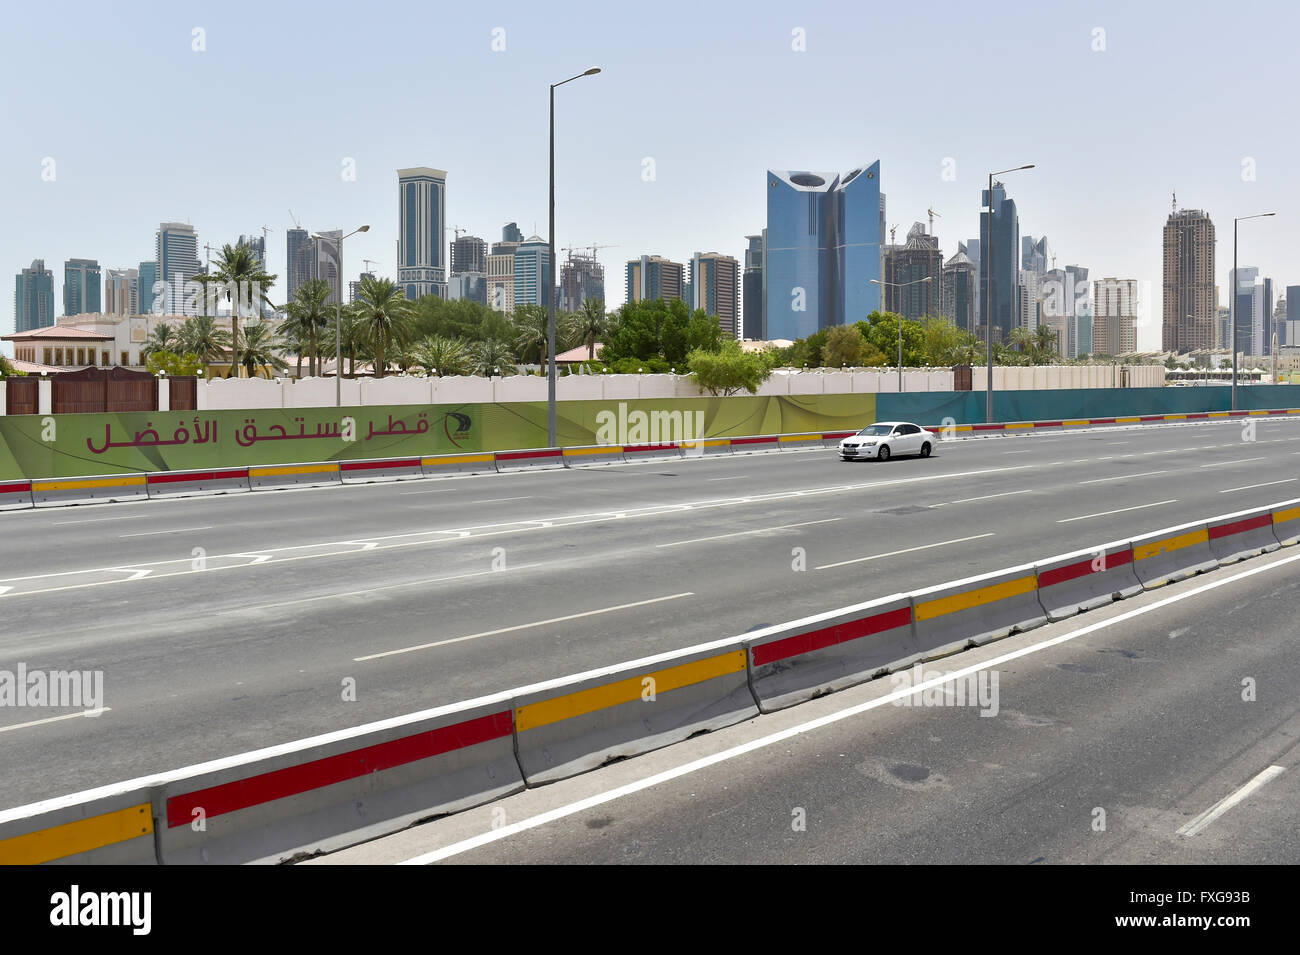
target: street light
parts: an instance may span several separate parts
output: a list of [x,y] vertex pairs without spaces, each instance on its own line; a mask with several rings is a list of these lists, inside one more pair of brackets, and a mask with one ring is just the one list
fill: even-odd
[[550,160],[549,191],[549,234],[548,251],[551,273],[547,281],[546,293],[548,317],[547,330],[548,382],[548,447],[557,447],[555,342],[556,332],[554,288],[556,265],[555,238],[555,101],[554,94],[556,88],[583,77],[601,73],[600,68],[591,68],[582,73],[550,86]]
[[1234,218],[1234,241],[1232,289],[1230,291],[1232,371],[1231,398],[1231,410],[1238,411],[1238,391],[1237,320],[1236,303],[1239,285],[1237,256],[1238,248],[1238,222],[1249,219],[1272,216],[1275,212],[1266,213]]
[[[899,316],[898,327],[898,389],[901,394],[903,390],[902,355],[902,316]],[[887,287],[902,288],[931,282],[932,277],[928,276],[922,279],[906,283],[891,283],[870,279],[871,283]]]
[[988,178],[988,233],[981,254],[988,264],[988,277],[987,300],[983,305],[985,313],[987,360],[986,405],[986,423],[993,423],[993,349],[991,332],[993,315],[991,306],[994,301],[994,262],[992,254],[993,244],[993,177],[1013,172],[1035,168],[1035,163],[1022,166],[991,173]]
[[[351,232],[339,237],[338,260],[339,291],[336,300],[336,406],[341,407],[341,386],[342,364],[341,333],[341,305],[343,281],[343,240],[358,233],[368,232],[370,225],[364,225]],[[322,239],[322,235],[312,234],[311,238],[318,241]]]

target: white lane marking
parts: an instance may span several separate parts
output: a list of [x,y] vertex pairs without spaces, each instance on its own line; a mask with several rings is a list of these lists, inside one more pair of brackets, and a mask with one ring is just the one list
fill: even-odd
[[734,476],[714,478],[706,479],[707,482],[726,481],[744,479],[748,477],[748,475],[737,475],[739,476]]
[[1271,482],[1222,490],[1218,493],[1227,493],[1269,486],[1293,482],[1300,479],[1294,478]]
[[923,690],[944,685],[984,670],[994,669],[1014,660],[1076,639],[1257,574],[1300,560],[1300,553],[1276,562],[1244,571],[1162,599],[1119,615],[967,667],[952,673],[940,674],[916,686],[903,687],[881,697],[860,703],[769,735],[693,761],[523,820],[403,861],[400,865],[423,865],[455,856],[586,810],[811,732],[890,704]]
[[1058,520],[1057,523],[1065,523],[1097,517],[1104,516],[1153,507],[1177,502],[1177,498],[1169,500],[1109,511]]
[[52,526],[64,526],[130,520],[139,520],[154,516],[150,514],[143,514],[139,515],[126,516],[92,519],[52,522]]
[[1080,482],[1077,483],[1081,486],[1085,485],[1138,478],[1168,473],[1165,469],[1154,472],[1145,472],[1137,474],[1125,475],[1120,475]]
[[17,724],[0,727],[0,733],[12,731],[80,717],[96,717],[111,710],[108,706],[100,708],[88,710]]
[[694,592],[685,592],[654,598],[523,624],[498,629],[400,649],[362,656],[353,659],[355,663],[411,652],[454,644],[470,640],[553,624],[647,605],[692,596]]
[[1019,454],[1032,453],[1032,449],[1024,449],[1026,450],[1005,451],[1002,453],[1007,454]]
[[439,488],[435,489],[428,489],[409,491],[398,492],[398,496],[444,493],[456,489],[452,488]]
[[928,507],[936,508],[953,504],[965,503],[997,498],[1004,496],[1026,493],[1025,489],[1019,489],[1011,491],[965,499],[961,499],[950,502],[943,502],[931,505]]
[[659,544],[655,547],[663,548],[695,543],[712,541],[736,537],[806,526],[836,522],[843,518],[833,518],[757,529],[714,536],[710,537]]
[[933,548],[995,536],[993,532],[983,534],[914,547],[888,553],[864,557],[814,567],[815,570],[828,569],[858,563],[870,561]]
[[1241,459],[1233,459],[1233,460],[1202,465],[1200,466],[1203,468],[1215,467],[1261,460],[1267,460],[1264,456]]
[[493,503],[519,500],[532,499],[532,496],[519,496],[517,497],[510,497],[494,499],[487,499],[470,501],[469,504],[474,504]]
[[1206,828],[1218,818],[1270,781],[1285,772],[1285,768],[1272,764],[1241,787],[1178,829],[1176,834],[1190,837],[1195,835]]
[[147,532],[141,532],[123,535],[119,535],[119,539],[160,535],[174,533],[212,529],[213,525],[206,526],[179,528]]

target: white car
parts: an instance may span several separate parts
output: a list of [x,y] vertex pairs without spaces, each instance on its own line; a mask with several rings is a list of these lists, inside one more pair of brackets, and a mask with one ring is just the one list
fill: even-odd
[[893,456],[913,454],[928,458],[938,440],[938,435],[912,423],[904,422],[879,422],[865,428],[857,434],[842,440],[837,449],[842,461],[860,460],[869,458],[884,461]]

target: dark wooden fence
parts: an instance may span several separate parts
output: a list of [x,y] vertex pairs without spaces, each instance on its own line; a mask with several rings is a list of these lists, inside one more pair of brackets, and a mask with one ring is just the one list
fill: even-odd
[[956,365],[951,368],[954,373],[954,391],[972,391],[972,366],[968,365]]
[[52,413],[148,412],[157,409],[157,380],[148,373],[115,367],[110,369],[92,368],[52,376]]
[[187,377],[174,377],[169,379],[169,391],[170,409],[176,411],[197,411],[197,377],[189,376]]
[[6,389],[6,413],[10,415],[38,414],[38,387],[39,377],[10,377],[5,379]]

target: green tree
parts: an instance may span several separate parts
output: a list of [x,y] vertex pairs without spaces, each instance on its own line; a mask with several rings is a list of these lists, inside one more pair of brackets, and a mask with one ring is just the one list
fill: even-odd
[[364,276],[358,284],[356,296],[353,306],[354,313],[360,321],[364,336],[371,348],[374,359],[375,376],[383,379],[386,369],[386,355],[394,345],[399,345],[406,340],[410,305],[405,298],[402,288],[390,279]]
[[610,324],[605,312],[603,298],[587,298],[582,303],[578,312],[574,314],[574,331],[588,347],[588,360],[595,360],[595,346],[599,338],[604,335]]
[[855,326],[833,326],[827,330],[826,344],[823,350],[824,362],[827,367],[858,366],[863,363],[869,345]]
[[324,279],[311,279],[302,283],[295,291],[292,299],[282,307],[287,314],[285,332],[292,335],[295,330],[304,336],[308,345],[309,374],[316,377],[319,373],[319,346],[320,334],[328,325],[335,308],[326,303],[333,289]]
[[928,317],[921,320],[923,363],[932,366],[950,366],[963,363],[973,364],[979,343],[974,335],[958,327],[947,317]]
[[902,329],[903,346],[902,351],[902,365],[906,367],[920,367],[924,362],[924,332],[920,323],[906,319],[894,313],[877,311],[870,314],[866,320],[855,324],[866,340],[885,357],[887,365],[894,366],[898,361],[898,345],[900,322]]
[[146,363],[147,370],[152,374],[157,375],[163,373],[170,377],[185,376],[198,376],[204,374],[204,363],[195,353],[190,352],[180,355],[168,350],[157,349],[149,353]]
[[162,322],[151,330],[141,354],[147,359],[150,354],[155,351],[167,351],[174,352],[180,345],[179,338],[176,328],[168,323]]
[[734,340],[724,340],[716,352],[698,349],[689,353],[688,360],[692,372],[701,391],[714,395],[731,396],[743,390],[755,395],[760,385],[770,376],[771,371],[761,354],[744,351],[739,342]]
[[475,360],[470,348],[461,340],[437,336],[430,336],[420,340],[411,349],[413,364],[418,365],[428,373],[440,377],[450,375],[464,375],[473,373]]
[[1047,324],[1040,324],[1034,332],[1034,355],[1036,363],[1049,364],[1059,357],[1057,347],[1057,336],[1054,330]]
[[514,362],[514,354],[510,344],[498,339],[489,339],[475,344],[471,351],[473,372],[487,377],[495,374],[508,375],[517,373],[518,369]]
[[228,349],[232,349],[231,334],[217,326],[215,317],[204,315],[188,317],[177,330],[175,346],[170,350],[180,353],[195,353],[205,364],[212,364],[225,358]]
[[239,359],[249,378],[256,377],[260,369],[267,368],[269,377],[271,372],[280,373],[288,367],[280,355],[283,346],[277,339],[274,329],[266,322],[259,320],[248,322],[245,327],[241,345]]
[[24,377],[25,373],[17,371],[6,356],[0,354],[0,379],[11,377]]
[[[238,352],[240,339],[239,323],[242,311],[254,306],[250,314],[256,314],[256,304],[271,305],[268,294],[276,279],[264,271],[257,257],[248,245],[240,243],[233,246],[225,244],[213,266],[213,272],[195,276],[205,287],[214,284],[222,286],[218,291],[218,301],[222,292],[231,306],[231,340]],[[239,363],[237,355],[232,354],[230,376],[237,376]]]

